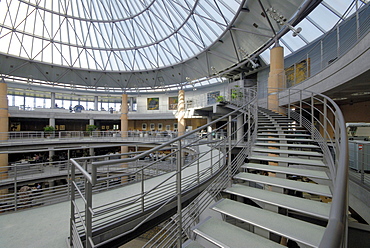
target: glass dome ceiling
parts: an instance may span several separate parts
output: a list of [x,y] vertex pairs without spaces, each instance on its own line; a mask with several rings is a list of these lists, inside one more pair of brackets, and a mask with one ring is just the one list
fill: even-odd
[[[285,55],[295,51],[320,36],[342,19],[349,6],[353,7],[355,1],[360,6],[369,1],[335,0],[292,0],[286,1],[266,0],[119,0],[4,0],[0,2],[0,73],[7,79],[19,82],[66,88],[121,92],[138,91],[153,91],[186,87],[196,87],[218,82],[217,77],[226,71],[237,70],[239,65],[252,67],[249,59],[258,57],[268,64],[269,60],[268,48],[276,35],[283,33],[280,44],[285,47]],[[294,39],[286,24],[294,23],[303,29]],[[273,9],[287,20],[283,26],[270,16]],[[260,55],[264,48],[268,50]]]
[[77,68],[110,71],[137,71],[157,69],[180,63],[202,52],[216,40],[225,31],[237,12],[243,0],[216,1],[204,0],[163,0],[159,1],[151,0],[130,0],[126,1],[98,0],[73,0],[63,1],[41,0],[9,0],[0,2],[0,14],[3,18],[1,28],[1,51],[9,54],[37,61]]

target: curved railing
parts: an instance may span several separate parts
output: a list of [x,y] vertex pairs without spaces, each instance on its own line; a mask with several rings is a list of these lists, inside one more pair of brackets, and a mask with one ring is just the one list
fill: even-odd
[[279,92],[278,95],[279,102],[284,105],[279,106],[284,109],[287,116],[297,121],[299,125],[303,126],[311,133],[312,137],[319,145],[324,155],[324,159],[330,170],[330,177],[332,181],[332,189],[333,194],[329,220],[326,230],[320,244],[320,247],[339,247],[347,242],[347,234],[348,188],[348,142],[345,121],[342,113],[338,105],[331,99],[325,95],[303,90],[288,89]]
[[[79,246],[92,247],[107,245],[111,242],[137,230],[143,224],[155,216],[162,214],[169,204],[178,208],[179,217],[179,223],[181,223],[182,202],[196,196],[198,193],[191,195],[192,190],[197,189],[196,192],[207,184],[210,179],[222,173],[231,161],[231,144],[240,145],[244,142],[245,135],[238,137],[238,132],[233,130],[232,123],[236,123],[237,118],[244,117],[246,110],[241,113],[241,109],[247,109],[250,102],[256,100],[254,88],[249,90],[253,93],[246,95],[246,101],[242,106],[220,118],[194,130],[132,157],[124,157],[114,160],[95,162],[90,158],[71,159],[71,215],[70,246]],[[129,186],[132,182],[134,187],[124,189],[131,190],[130,196],[122,196],[120,200],[109,202],[102,202],[98,195],[93,195],[97,183],[107,183],[115,179],[120,184]],[[151,176],[151,171],[163,170],[163,164],[168,160],[175,161],[172,172]],[[199,136],[200,130],[205,130],[225,118],[229,118],[228,122],[216,129]],[[132,227],[125,229],[125,223],[132,221],[132,218],[137,218],[136,224]],[[149,159],[150,163],[144,166],[133,166],[143,159]],[[82,175],[82,183],[77,180],[76,171]],[[221,139],[215,137],[215,133],[224,134]],[[114,233],[113,227],[120,227],[119,233]],[[120,169],[112,171],[108,168],[118,166]],[[108,232],[111,238],[101,239]],[[244,131],[244,126],[250,124],[244,123],[239,128]],[[140,217],[144,214],[148,214],[144,217]]]

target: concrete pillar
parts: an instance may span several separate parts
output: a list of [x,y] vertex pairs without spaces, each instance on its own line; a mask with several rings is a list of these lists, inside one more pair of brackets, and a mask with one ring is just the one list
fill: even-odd
[[183,90],[179,90],[178,95],[178,110],[177,108],[178,114],[177,118],[178,120],[178,136],[184,135],[186,126],[185,123],[185,91]]
[[56,108],[55,103],[55,92],[51,92],[51,107],[52,109]]
[[[7,133],[9,130],[8,106],[7,93],[7,85],[3,79],[1,82],[0,80],[0,140],[3,141],[8,140]],[[5,166],[8,166],[8,154],[0,154],[0,179],[4,179],[8,177],[7,170],[9,169]],[[5,189],[4,190],[0,190],[0,195],[7,194],[9,190]]]
[[98,111],[98,96],[94,96],[94,111]]
[[279,112],[278,91],[286,87],[285,79],[284,62],[284,54],[283,47],[279,46],[276,46],[270,50],[270,71],[268,81],[268,109],[273,110],[271,111]]
[[243,123],[244,125],[244,118],[243,114],[240,114],[237,118],[237,139],[238,141],[243,140],[244,130]]
[[[89,154],[90,156],[94,156],[95,155],[94,148],[89,148]],[[89,121],[89,125],[96,125],[94,123],[94,119],[92,118],[90,118]]]
[[49,118],[49,126],[51,126],[55,127],[55,117],[53,116]]
[[[126,138],[128,133],[127,134],[128,128],[128,115],[127,94],[122,94],[121,113],[121,118],[120,116],[121,122],[121,136],[122,138]],[[128,151],[128,146],[121,146],[121,153],[127,153]],[[125,183],[128,182],[128,177],[126,176],[122,177],[121,178],[121,183]],[[123,168],[127,168],[128,167],[128,163],[124,163],[120,166]],[[127,155],[122,155],[121,158],[127,158]]]
[[[207,127],[207,136],[208,140],[211,140],[212,138],[212,127],[211,125]],[[207,115],[207,124],[211,123],[212,121],[212,116],[211,113],[208,117]]]

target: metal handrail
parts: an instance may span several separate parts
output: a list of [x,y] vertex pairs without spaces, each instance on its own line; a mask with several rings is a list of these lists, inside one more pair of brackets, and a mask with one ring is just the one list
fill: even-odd
[[[313,137],[319,144],[326,155],[325,158],[331,173],[331,179],[333,183],[333,194],[331,207],[329,217],[329,221],[319,247],[339,247],[347,242],[346,228],[347,224],[348,194],[348,143],[346,127],[344,117],[338,105],[330,98],[323,94],[305,90],[293,89],[289,88],[283,90],[277,89],[279,101],[284,103],[286,107],[286,112],[287,116],[296,119],[296,121],[310,130]],[[322,122],[312,114],[314,110],[318,111],[323,117]],[[320,131],[315,127],[314,122],[318,122],[324,132],[324,136],[320,136]],[[323,104],[323,111],[317,109],[314,105],[316,100]],[[327,111],[333,114],[335,123],[330,123]],[[327,129],[327,125],[333,128],[334,136],[332,139]],[[328,137],[330,145],[334,148],[334,159],[330,153],[330,148],[326,139]],[[305,119],[302,115],[303,111],[310,116],[311,120]],[[303,107],[309,107],[308,110]],[[295,108],[294,112],[291,108]]]
[[[78,205],[71,204],[71,226],[70,235],[71,245],[73,245],[73,240],[80,239],[78,236],[71,237],[76,233],[72,230],[79,230],[86,234],[86,240],[93,240],[92,228],[100,228],[120,221],[128,215],[121,214],[117,215],[118,209],[129,206],[126,204],[133,204],[141,211],[147,208],[156,204],[161,204],[154,211],[142,220],[133,228],[112,238],[114,239],[132,232],[162,209],[167,204],[176,198],[180,198],[177,205],[181,210],[181,197],[182,193],[202,183],[224,167],[225,154],[221,156],[221,150],[226,149],[221,147],[232,141],[226,142],[222,139],[215,143],[211,140],[207,140],[206,142],[213,145],[217,152],[217,158],[212,155],[212,148],[208,152],[211,166],[201,171],[197,172],[190,177],[182,178],[182,182],[178,180],[181,172],[191,165],[195,165],[205,154],[197,154],[191,151],[192,147],[199,145],[202,138],[194,139],[199,132],[207,127],[216,123],[224,118],[230,118],[234,115],[240,114],[240,110],[249,105],[244,103],[244,105],[220,118],[181,136],[173,139],[146,151],[129,158],[116,159],[107,161],[91,162],[87,163],[87,161],[92,160],[97,156],[78,159],[71,159],[72,163],[72,180],[75,180],[74,174],[77,168],[84,176],[86,190],[84,199],[85,203],[85,214],[75,221],[74,210]],[[110,176],[105,177],[98,180],[98,168],[120,164],[131,164],[136,162],[150,154],[160,151],[162,149],[173,149],[181,156],[177,158],[178,167],[176,173],[172,173],[172,175],[148,191],[143,191],[139,194],[133,197],[121,200],[113,204],[103,205],[92,208],[92,187],[99,181],[112,177]],[[151,164],[136,168],[131,174],[141,175],[141,188],[143,189],[145,171],[156,165],[156,161]],[[168,199],[164,201],[159,200],[149,203],[144,203],[144,196],[146,201],[150,201],[151,195],[156,195],[164,190],[167,190]],[[192,160],[186,165],[182,165],[182,161],[181,154],[184,152],[192,153],[198,157],[194,160]],[[255,90],[251,87],[250,91],[254,93],[249,95],[248,100],[252,100],[256,98]],[[168,192],[170,185],[177,185],[177,190],[173,193]],[[112,240],[110,239],[97,244],[85,243],[88,248],[91,245],[102,245]],[[86,228],[80,229],[78,222],[82,221],[86,220]],[[111,214],[115,215],[115,221],[104,220],[105,218]],[[71,184],[71,191],[74,195],[76,184]],[[127,174],[115,174],[116,177],[127,176]],[[175,182],[170,182],[169,179],[176,177]],[[93,215],[95,220],[90,220]],[[72,202],[76,198],[73,195]],[[213,134],[209,133],[206,135],[210,136]],[[90,186],[89,193],[86,192]],[[227,130],[232,130],[230,126]],[[227,137],[231,138],[230,133]],[[131,212],[130,216],[135,212]],[[179,187],[182,183],[184,185]]]

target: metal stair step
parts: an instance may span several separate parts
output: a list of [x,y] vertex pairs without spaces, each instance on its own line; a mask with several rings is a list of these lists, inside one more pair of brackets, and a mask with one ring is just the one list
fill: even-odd
[[267,132],[271,132],[278,133],[276,132],[287,133],[291,133],[289,134],[295,133],[293,134],[297,133],[299,134],[304,133],[309,135],[307,130],[286,130],[270,129],[264,129],[259,131],[258,130],[258,134]]
[[297,136],[302,137],[310,137],[312,136],[308,134],[292,133],[272,133],[262,132],[257,134],[259,136],[288,136],[299,137]]
[[284,246],[274,242],[255,234],[221,220],[214,218],[208,217],[202,222],[197,225],[193,230],[193,232],[214,244],[220,247],[231,247],[235,248],[248,247],[273,248],[278,247],[280,248]]
[[240,220],[251,224],[296,241],[312,247],[318,247],[325,231],[324,227],[316,225],[279,214],[274,212],[258,208],[239,202],[227,199],[223,199],[213,206],[212,209],[218,212],[231,216]]
[[314,142],[314,140],[306,138],[274,138],[266,137],[268,138],[264,137],[257,137],[257,140],[266,141],[279,141],[296,142]]
[[251,160],[258,160],[274,162],[282,162],[292,164],[301,164],[306,165],[321,166],[325,166],[325,165],[322,160],[304,159],[300,158],[284,157],[272,156],[268,156],[256,155],[252,154],[249,158]]
[[312,170],[308,169],[304,169],[288,167],[269,165],[253,163],[248,163],[241,166],[241,167],[245,169],[252,169],[257,170],[268,171],[277,173],[281,173],[300,176],[311,178],[330,179],[325,171]]
[[265,184],[273,186],[300,191],[323,196],[332,197],[332,194],[330,190],[329,186],[305,182],[296,181],[287,179],[267,176],[253,174],[251,173],[241,172],[234,176],[234,179],[238,179],[248,181]]
[[258,142],[253,144],[255,145],[253,146],[260,146],[277,147],[281,147],[298,148],[306,148],[315,149],[319,148],[319,146],[310,144],[292,144],[276,143]]
[[292,150],[282,149],[270,149],[266,148],[252,147],[252,151],[256,152],[265,153],[284,154],[302,156],[311,156],[322,157],[323,155],[322,153],[309,151]]
[[204,248],[204,246],[195,241],[191,240],[186,241],[184,244],[183,242],[182,248]]
[[330,208],[331,204],[321,202],[307,199],[284,194],[279,193],[267,190],[260,189],[237,184],[233,184],[232,186],[224,190],[224,192],[259,201],[269,204],[292,210],[327,220],[329,219]]

